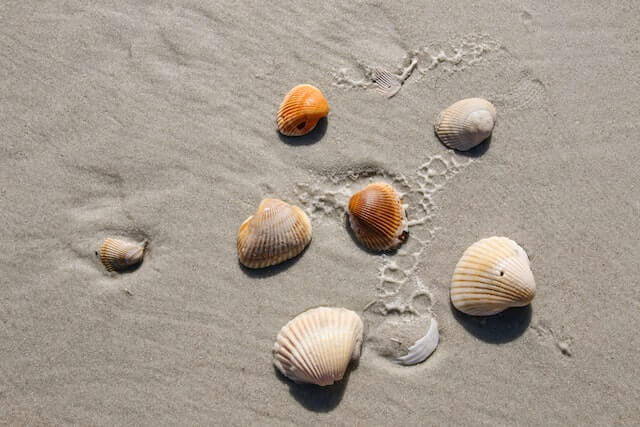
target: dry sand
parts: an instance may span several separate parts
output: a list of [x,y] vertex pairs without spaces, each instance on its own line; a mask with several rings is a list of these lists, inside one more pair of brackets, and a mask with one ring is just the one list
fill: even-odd
[[[640,297],[638,292],[640,123],[638,113],[640,62],[637,2],[437,2],[352,2],[120,1],[2,1],[0,7],[0,216],[3,226],[0,253],[0,424],[158,425],[428,425],[631,425],[638,422]],[[300,311],[323,303],[358,310],[367,324],[367,338],[359,365],[340,385],[326,389],[294,385],[274,372],[270,351],[279,328]],[[490,235],[508,235],[527,249],[539,289],[532,306],[483,321],[456,314],[449,303],[448,288],[453,268],[467,245]],[[269,195],[301,205],[311,216],[315,228],[312,244],[302,256],[280,267],[253,274],[238,265],[235,244],[238,225]],[[349,194],[372,179],[387,179],[406,193],[412,223],[410,240],[398,253],[385,258],[362,250],[345,230],[344,203]],[[440,109],[469,95],[489,98],[499,110],[493,139],[468,155],[451,154],[435,137],[431,126]],[[332,113],[316,132],[297,141],[278,136],[274,117],[283,95],[297,83],[313,83],[327,95]],[[93,254],[104,237],[149,238],[149,253],[138,271],[109,276]],[[405,369],[388,361],[394,336],[405,348],[433,315],[440,323],[441,345],[426,363]],[[396,96],[387,100],[366,87],[366,70],[377,65],[398,73],[415,57],[419,65]]]

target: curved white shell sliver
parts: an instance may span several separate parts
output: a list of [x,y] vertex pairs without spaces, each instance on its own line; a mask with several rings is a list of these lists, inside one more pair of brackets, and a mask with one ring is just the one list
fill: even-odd
[[403,365],[414,365],[422,362],[428,358],[435,350],[438,346],[439,340],[438,324],[434,317],[431,322],[429,329],[425,336],[416,341],[413,346],[409,347],[407,355],[396,358],[396,362]]

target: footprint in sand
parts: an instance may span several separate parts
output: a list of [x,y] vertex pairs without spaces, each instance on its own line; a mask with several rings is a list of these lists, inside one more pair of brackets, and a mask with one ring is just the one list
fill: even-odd
[[344,223],[349,199],[354,192],[374,181],[383,181],[392,185],[402,195],[403,203],[408,204],[407,211],[409,222],[409,238],[396,252],[379,255],[377,282],[374,287],[374,299],[363,309],[370,332],[371,347],[382,357],[394,359],[403,354],[414,342],[425,334],[430,324],[434,300],[430,289],[422,282],[417,272],[425,260],[421,255],[437,233],[437,228],[433,226],[434,194],[443,189],[448,181],[474,161],[450,151],[444,154],[432,156],[410,175],[394,173],[369,165],[350,168],[311,181],[315,184],[298,184],[297,199],[313,220],[331,219],[339,223]]

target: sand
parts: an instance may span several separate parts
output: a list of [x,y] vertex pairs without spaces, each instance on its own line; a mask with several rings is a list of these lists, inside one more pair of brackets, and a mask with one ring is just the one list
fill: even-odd
[[[64,425],[632,425],[638,422],[640,297],[638,291],[640,155],[638,109],[640,64],[637,2],[435,2],[244,2],[226,1],[116,2],[4,1],[0,4],[0,214],[3,226],[0,253],[0,423]],[[361,362],[341,384],[325,389],[294,385],[274,371],[270,352],[278,330],[297,313],[317,305],[343,306],[361,313],[367,329]],[[478,238],[504,234],[521,244],[529,254],[539,290],[531,306],[488,319],[472,319],[454,311],[447,296],[451,273],[463,250]],[[312,217],[314,238],[304,255],[279,267],[255,273],[239,267],[236,252],[236,229],[264,197],[277,197],[300,205]],[[406,194],[411,222],[409,242],[395,254],[383,256],[362,251],[345,228],[344,205],[350,194],[372,180],[387,180]],[[499,117],[491,140],[466,155],[451,153],[434,136],[432,124],[441,109],[469,95],[484,97],[495,103]],[[332,112],[312,135],[294,140],[276,134],[275,113],[284,94],[298,83],[312,83],[325,93]],[[94,253],[107,235],[151,241],[143,264],[132,273],[108,275]],[[405,348],[426,329],[432,316],[439,320],[441,340],[437,351],[423,364],[405,368],[391,363],[396,338]],[[367,72],[376,65],[400,74],[414,57],[419,64],[394,98],[386,99],[368,87]]]

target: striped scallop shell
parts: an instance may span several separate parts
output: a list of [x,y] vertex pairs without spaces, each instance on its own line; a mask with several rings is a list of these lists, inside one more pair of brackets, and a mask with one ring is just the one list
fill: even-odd
[[106,238],[101,246],[99,255],[102,262],[108,271],[121,271],[138,264],[142,262],[147,243],[146,241],[141,244],[127,242],[122,240],[111,238]]
[[369,185],[352,196],[349,202],[348,210],[350,225],[359,241],[372,250],[377,251],[393,250],[402,244],[408,234],[408,224],[404,206],[399,196],[390,184],[378,182]]
[[278,113],[277,122],[279,131],[284,135],[289,136],[300,136],[308,133],[315,128],[318,121],[329,113],[329,107],[327,101],[321,91],[315,87],[307,84],[303,84],[295,87],[286,95],[279,109]]
[[260,204],[255,214],[243,222],[239,228],[237,244],[239,260],[245,266],[251,268],[262,268],[281,263],[301,253],[311,240],[312,228],[309,218],[300,208],[278,199],[264,199]]
[[489,137],[493,129],[496,119],[496,112],[495,108],[489,101],[479,98],[471,98],[458,101],[440,113],[437,119],[434,127],[437,135],[444,145],[450,148],[461,151],[466,151],[471,149],[482,142]]
[[451,299],[453,304],[458,310],[471,315],[493,315],[511,307],[527,306],[535,296],[536,286],[526,252],[516,242],[504,237],[492,237],[476,242],[466,250],[457,265],[454,272],[451,285]]
[[290,321],[280,330],[273,348],[274,364],[283,375],[296,382],[311,383],[322,386],[330,385],[342,379],[351,360],[357,360],[360,356],[361,346],[363,338],[363,322],[355,312],[342,308],[319,307],[304,312]]

